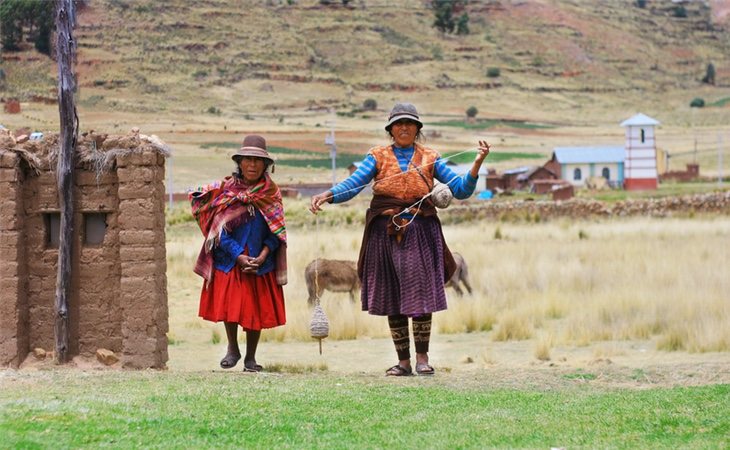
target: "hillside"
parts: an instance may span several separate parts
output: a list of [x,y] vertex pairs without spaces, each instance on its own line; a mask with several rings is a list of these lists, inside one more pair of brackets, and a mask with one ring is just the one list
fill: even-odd
[[[276,1],[152,1],[96,0],[80,13],[78,32],[81,97],[103,96],[109,107],[143,111],[159,109],[156,105],[183,110],[202,96],[219,109],[247,112],[334,106],[345,109],[361,105],[361,98],[381,96],[383,92],[478,92],[508,87],[535,93],[602,93],[655,95],[668,91],[701,89],[700,80],[709,61],[716,65],[718,85],[730,87],[730,37],[721,24],[712,24],[711,10],[700,2],[687,3],[687,18],[674,17],[671,0],[650,1],[644,10],[627,1],[472,1],[467,8],[471,33],[466,36],[443,35],[431,26],[433,15],[423,0],[352,2],[353,7],[323,6],[312,0],[285,6]],[[23,97],[49,92],[52,75],[16,85],[17,75],[29,78],[20,65],[32,70],[43,61],[21,53],[21,61],[6,60],[8,76],[4,94]],[[231,92],[247,94],[236,99],[235,106],[225,105]],[[287,93],[297,86],[305,86],[310,95]],[[499,68],[500,77],[488,78],[487,68]],[[462,113],[462,105],[451,105],[453,97],[443,105]]]
[[[408,100],[417,104],[431,125],[462,118],[467,107],[476,106],[482,119],[525,121],[521,130],[511,126],[499,139],[514,151],[543,151],[583,132],[585,127],[599,127],[588,134],[615,141],[617,123],[639,111],[659,118],[666,128],[708,127],[708,140],[716,141],[715,132],[726,130],[730,114],[730,35],[727,31],[727,1],[685,2],[686,17],[676,17],[672,0],[648,0],[644,9],[631,0],[489,0],[468,2],[469,36],[443,35],[431,26],[434,18],[426,0],[360,0],[324,6],[317,0],[282,1],[93,0],[79,15],[78,33],[79,110],[88,125],[104,128],[165,122],[155,130],[160,134],[212,129],[231,131],[239,128],[309,134],[336,116],[338,130],[368,131],[368,137],[343,135],[342,150],[352,151],[382,137],[380,121],[395,100]],[[5,78],[0,95],[30,101],[55,97],[55,66],[49,59],[30,50],[2,55]],[[51,127],[57,119],[57,112],[39,107],[37,112],[25,115],[28,127]],[[304,148],[324,152],[321,129],[315,138],[288,137]],[[441,132],[445,146],[463,147],[458,126]],[[700,82],[710,61],[716,68],[716,87]],[[681,150],[687,150],[691,138],[676,130]],[[365,99],[377,100],[377,111],[361,111]],[[694,97],[704,98],[708,108],[688,108]]]

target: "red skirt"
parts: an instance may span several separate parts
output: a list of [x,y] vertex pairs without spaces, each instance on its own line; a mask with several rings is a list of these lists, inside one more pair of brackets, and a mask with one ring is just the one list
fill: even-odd
[[202,290],[200,299],[199,316],[206,320],[216,322],[224,321],[238,323],[246,330],[256,331],[265,328],[277,327],[286,323],[284,294],[282,286],[277,284],[274,270],[261,276],[253,274],[245,274],[236,266],[228,273],[216,269],[211,280]]

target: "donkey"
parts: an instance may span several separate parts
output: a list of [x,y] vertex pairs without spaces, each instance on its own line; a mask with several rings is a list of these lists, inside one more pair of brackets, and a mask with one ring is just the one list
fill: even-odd
[[[351,301],[355,301],[356,295],[361,287],[357,271],[357,265],[356,261],[340,260],[332,260],[319,258],[309,263],[305,269],[305,277],[308,293],[308,305],[313,306],[317,298],[320,298],[325,290],[333,292],[349,292]],[[455,272],[445,286],[453,288],[459,296],[463,296],[462,284],[471,295],[472,289],[468,279],[468,269],[465,259],[458,253],[452,253],[457,266]]]
[[355,301],[356,294],[360,289],[360,283],[357,271],[357,264],[355,261],[339,260],[332,260],[319,258],[309,263],[305,269],[305,279],[309,296],[307,301],[311,307],[315,304],[316,299],[320,298],[325,289],[334,292],[349,292],[351,301]]
[[456,263],[456,270],[445,286],[453,288],[459,296],[463,296],[463,291],[460,286],[460,283],[462,283],[470,295],[473,291],[468,279],[468,267],[466,262],[462,255],[453,251],[452,255]]

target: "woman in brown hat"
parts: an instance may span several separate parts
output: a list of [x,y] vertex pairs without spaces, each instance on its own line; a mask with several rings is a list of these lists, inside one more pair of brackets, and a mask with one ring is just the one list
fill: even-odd
[[415,106],[409,103],[397,103],[392,109],[385,127],[392,141],[391,145],[372,148],[357,170],[348,178],[331,189],[312,197],[310,211],[316,214],[324,203],[342,203],[354,197],[373,179],[373,198],[366,215],[366,223],[358,264],[358,272],[361,282],[362,308],[373,315],[387,316],[399,363],[385,371],[388,376],[412,375],[408,318],[411,318],[416,355],[415,372],[420,375],[431,375],[435,372],[428,358],[432,313],[447,309],[444,284],[453,274],[455,263],[445,242],[434,204],[429,196],[436,180],[446,184],[456,198],[463,199],[473,194],[481,164],[490,151],[487,142],[479,141],[477,154],[469,173],[459,177],[451,171],[437,152],[420,145],[422,124]]
[[255,135],[245,136],[242,147],[232,156],[238,170],[222,181],[202,188],[190,194],[193,213],[206,239],[196,263],[195,272],[205,279],[200,299],[199,316],[209,321],[224,322],[228,343],[227,353],[219,363],[223,369],[233,368],[242,357],[237,340],[238,325],[246,332],[246,352],[244,358],[244,371],[259,372],[262,368],[256,361],[256,350],[262,329],[275,327],[285,324],[285,305],[282,285],[286,283],[286,232],[281,192],[268,173],[268,168],[275,163],[267,151],[265,138]]

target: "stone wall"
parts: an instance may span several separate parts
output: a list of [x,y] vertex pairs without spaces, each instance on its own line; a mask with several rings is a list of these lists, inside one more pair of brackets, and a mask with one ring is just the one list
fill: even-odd
[[500,202],[479,202],[472,200],[461,205],[453,206],[439,212],[442,223],[454,223],[464,220],[486,219],[491,220],[521,220],[532,221],[545,220],[563,217],[575,218],[645,216],[658,217],[665,217],[677,214],[692,214],[713,213],[730,214],[730,191],[652,199],[642,199],[619,201],[613,203],[574,198],[566,201],[551,201],[547,200]]
[[[123,368],[164,368],[167,360],[167,306],[164,216],[164,156],[157,151],[119,152],[112,170],[98,174],[78,165],[75,171],[74,205],[75,209],[71,293],[69,300],[69,355],[93,356],[100,348],[110,350],[119,356]],[[41,348],[51,352],[54,348],[54,308],[58,250],[53,244],[50,234],[53,218],[59,211],[55,173],[41,169],[39,175],[22,163],[16,152],[0,150],[0,365],[18,367],[33,348]],[[88,243],[87,237],[93,218],[105,228],[101,243]]]

